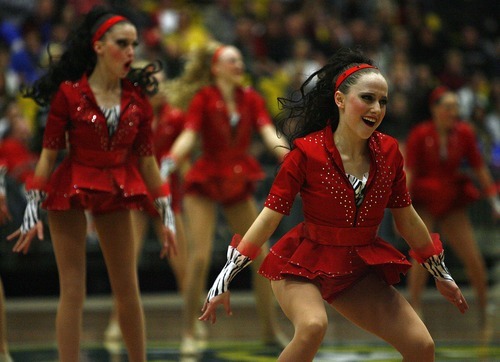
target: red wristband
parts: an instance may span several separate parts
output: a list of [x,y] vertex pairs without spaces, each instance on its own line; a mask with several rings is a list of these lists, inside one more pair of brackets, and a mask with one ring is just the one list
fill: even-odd
[[163,183],[163,184],[154,190],[151,191],[151,195],[153,198],[154,199],[161,197],[168,196],[170,195],[170,187],[168,183]]
[[430,257],[434,255],[439,255],[443,251],[443,247],[438,233],[431,233],[430,235],[433,243],[425,247],[417,249],[411,249],[409,252],[410,256],[416,260],[417,262],[422,263],[426,261]]
[[47,178],[39,176],[33,175],[26,179],[25,186],[26,190],[30,190],[35,189],[44,191],[47,185]]
[[260,254],[261,250],[261,248],[252,243],[242,239],[241,235],[237,234],[235,234],[232,239],[231,243],[229,244],[234,248],[235,248],[243,255],[248,257],[252,260],[253,260]]

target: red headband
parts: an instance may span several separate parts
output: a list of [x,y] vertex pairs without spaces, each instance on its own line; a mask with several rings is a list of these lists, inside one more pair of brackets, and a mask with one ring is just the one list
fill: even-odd
[[337,91],[342,83],[350,76],[354,73],[360,70],[368,68],[372,68],[376,69],[378,68],[374,66],[369,64],[363,63],[364,64],[357,65],[350,68],[343,72],[337,79],[335,85],[335,91]]
[[443,96],[445,93],[450,92],[450,89],[448,87],[444,86],[438,86],[432,91],[429,97],[429,106],[431,107],[437,103]]
[[92,45],[97,41],[114,25],[119,22],[124,21],[128,21],[125,17],[117,15],[115,15],[103,22],[97,29],[94,34],[92,38]]
[[225,45],[220,45],[215,51],[212,57],[211,64],[212,65],[214,65],[218,60],[222,52],[226,47]]

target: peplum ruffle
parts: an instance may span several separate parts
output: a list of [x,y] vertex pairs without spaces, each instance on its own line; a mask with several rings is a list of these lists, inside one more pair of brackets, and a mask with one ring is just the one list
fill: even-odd
[[[301,223],[289,231],[273,246],[260,267],[259,273],[271,280],[284,279],[288,274],[307,278],[312,280],[319,276],[330,278],[351,274],[370,267],[375,269],[388,284],[397,284],[400,280],[400,275],[407,272],[411,265],[404,255],[391,245],[376,235],[376,228],[341,228],[327,227],[305,223]],[[316,240],[310,238],[311,234],[307,229],[319,229]],[[333,231],[338,229],[337,236]],[[329,240],[327,234],[331,235]]]
[[208,157],[202,157],[195,162],[186,175],[184,185],[186,193],[202,190],[203,194],[215,201],[224,202],[237,199],[244,195],[251,195],[255,189],[256,182],[262,180],[265,176],[258,162],[252,156],[244,156],[236,158],[229,158],[222,160],[213,160]]

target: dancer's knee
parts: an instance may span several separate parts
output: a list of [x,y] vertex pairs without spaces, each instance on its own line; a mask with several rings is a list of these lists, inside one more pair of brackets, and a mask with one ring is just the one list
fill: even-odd
[[434,361],[435,351],[435,344],[433,340],[430,335],[422,336],[411,343],[411,347],[404,351],[401,352],[404,358],[403,360],[408,362],[412,361],[419,362],[430,362]]
[[309,343],[320,344],[325,336],[328,325],[328,322],[326,318],[321,318],[310,318],[306,321],[302,322],[295,326],[295,334],[294,338],[297,338],[301,340],[305,343]]

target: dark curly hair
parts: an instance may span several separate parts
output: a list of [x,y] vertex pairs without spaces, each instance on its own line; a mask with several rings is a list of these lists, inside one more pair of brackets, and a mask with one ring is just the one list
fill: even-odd
[[[333,55],[322,68],[310,75],[297,91],[289,98],[279,96],[278,101],[281,112],[276,116],[276,126],[279,132],[285,136],[291,149],[294,140],[324,128],[330,123],[334,131],[337,127],[339,118],[338,108],[334,101],[335,83],[339,75],[350,67],[364,63],[373,65],[373,61],[362,53],[359,49],[342,48]],[[360,76],[367,72],[379,71],[375,68],[369,68],[357,72],[347,78],[339,87],[339,91],[347,94],[351,86],[356,83]],[[314,86],[310,87],[315,80]]]
[[[24,97],[31,98],[37,103],[42,106],[47,106],[63,81],[75,81],[81,78],[83,74],[90,74],[95,67],[97,61],[97,57],[92,47],[92,37],[98,24],[104,19],[115,14],[109,8],[102,6],[96,6],[87,14],[80,25],[72,31],[65,45],[65,49],[58,61],[54,61],[49,53],[49,64],[46,73],[37,80],[30,86],[24,86],[21,91]],[[132,68],[127,76],[134,84],[141,86],[145,93],[149,95],[156,93],[158,89],[158,84],[153,74],[162,69],[161,62],[157,62],[149,64],[142,68]]]

